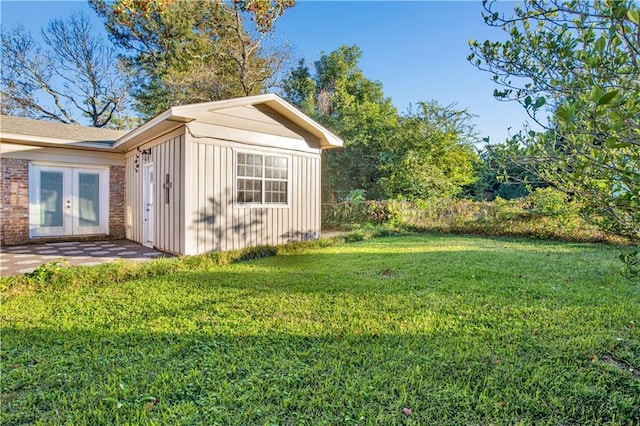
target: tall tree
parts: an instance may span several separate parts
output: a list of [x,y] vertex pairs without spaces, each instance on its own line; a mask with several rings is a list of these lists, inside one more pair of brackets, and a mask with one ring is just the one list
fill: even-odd
[[542,1],[528,0],[515,8],[513,16],[505,16],[494,3],[485,3],[485,23],[504,30],[509,38],[505,41],[472,42],[470,60],[479,68],[493,74],[493,79],[502,87],[493,93],[497,98],[519,102],[535,120],[547,129],[540,132],[520,132],[519,141],[526,149],[527,156],[513,159],[546,182],[578,199],[585,208],[586,216],[605,229],[640,240],[640,7],[634,1]]
[[86,122],[95,127],[123,127],[126,123],[127,110],[128,80],[117,66],[118,62],[113,48],[95,33],[87,15],[73,15],[66,20],[52,20],[42,32],[43,46],[36,41],[31,33],[20,27],[2,31],[2,77],[0,83],[2,95],[1,113],[44,119],[66,123],[79,124]]
[[322,52],[320,59],[314,63],[314,76],[303,61],[291,72],[284,85],[284,97],[295,104],[308,114],[338,133],[345,141],[344,149],[330,150],[324,154],[323,165],[323,176],[325,200],[345,197],[351,190],[364,190],[369,198],[381,196],[377,182],[380,177],[380,165],[381,153],[385,151],[391,134],[398,124],[398,114],[390,99],[384,96],[381,83],[372,81],[366,78],[358,65],[363,52],[356,46],[343,46],[329,54]]
[[358,46],[343,46],[335,51],[322,54],[320,59],[314,63],[313,73],[302,60],[290,73],[284,84],[284,97],[325,125],[337,132],[345,141],[344,149],[327,151],[324,155],[323,166],[324,200],[342,199],[352,191],[363,191],[368,199],[402,196],[412,198],[421,198],[454,194],[473,179],[472,160],[478,157],[470,144],[472,131],[466,112],[440,106],[434,102],[421,103],[417,111],[401,115],[384,94],[382,84],[366,78],[359,66],[362,53]]
[[383,157],[381,168],[383,177],[379,181],[380,188],[385,197],[392,198],[400,196],[413,199],[423,199],[435,197],[449,197],[459,194],[465,186],[473,184],[477,180],[475,165],[479,160],[474,144],[480,139],[471,121],[473,116],[465,110],[456,109],[454,105],[442,106],[435,101],[419,102],[417,106],[401,116],[398,130],[390,137],[393,142]]
[[[280,49],[265,49],[264,42],[266,36],[272,32],[276,21],[286,9],[294,4],[293,0],[223,2],[210,0],[118,0],[111,2],[104,0],[90,0],[90,4],[105,21],[107,30],[116,44],[125,50],[125,63],[139,75],[138,89],[135,93],[139,111],[146,117],[153,116],[173,105],[202,102],[261,93],[275,84],[274,77],[278,75],[287,57],[287,51]],[[246,29],[247,22],[253,23],[253,28]]]

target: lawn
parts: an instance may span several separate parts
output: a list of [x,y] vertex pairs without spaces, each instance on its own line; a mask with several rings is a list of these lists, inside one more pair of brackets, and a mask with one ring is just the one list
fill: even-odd
[[2,410],[0,421],[3,425],[28,423],[88,425],[105,424],[640,424],[640,288],[619,276],[615,249],[597,245],[433,235],[381,238],[228,265],[206,272],[190,272],[103,286],[83,286],[16,292],[4,298],[0,311],[2,323]]

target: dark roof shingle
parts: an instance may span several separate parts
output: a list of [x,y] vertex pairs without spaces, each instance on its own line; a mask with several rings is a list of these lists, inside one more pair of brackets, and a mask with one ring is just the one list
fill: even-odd
[[91,142],[106,143],[110,144],[129,132],[126,131],[88,127],[77,125],[51,122],[4,115],[0,115],[0,134],[16,134],[20,135],[52,138],[73,141]]

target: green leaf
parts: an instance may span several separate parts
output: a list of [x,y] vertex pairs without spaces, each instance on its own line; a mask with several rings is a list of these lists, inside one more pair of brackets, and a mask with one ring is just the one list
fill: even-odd
[[605,94],[601,97],[600,98],[597,103],[598,106],[608,104],[612,102],[614,98],[618,95],[618,90],[616,89],[611,91],[610,91]]
[[613,13],[615,17],[619,19],[623,19],[627,14],[627,9],[625,5],[623,4],[621,4],[614,8]]
[[543,97],[538,97],[536,101],[534,107],[534,109],[538,109],[544,105],[545,105],[546,101],[547,100]]
[[558,108],[556,112],[556,116],[562,121],[567,122],[569,122],[571,118],[571,115],[567,107],[563,105]]
[[600,99],[602,96],[602,91],[599,86],[594,86],[591,91],[590,94],[590,99],[595,102],[597,103]]
[[627,12],[627,16],[630,21],[637,25],[640,24],[640,14],[637,10],[629,9]]
[[595,48],[599,53],[603,53],[604,49],[606,45],[606,39],[605,41],[604,37],[600,37],[595,43]]

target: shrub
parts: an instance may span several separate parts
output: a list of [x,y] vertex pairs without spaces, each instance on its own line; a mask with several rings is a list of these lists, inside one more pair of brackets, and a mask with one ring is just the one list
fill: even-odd
[[546,188],[537,188],[526,197],[526,200],[530,201],[531,205],[531,213],[538,216],[557,217],[577,214],[577,204],[569,202],[568,195],[552,187],[548,187]]
[[475,234],[490,236],[517,236],[574,241],[609,242],[622,242],[620,237],[604,233],[587,223],[579,214],[579,206],[574,202],[567,199],[566,195],[552,188],[537,189],[525,198],[510,200],[498,198],[494,201],[475,201],[451,198],[409,201],[404,200],[368,201],[355,205],[350,203],[328,204],[323,205],[323,227],[329,229],[356,230],[373,225],[389,225],[400,228],[453,233]]

